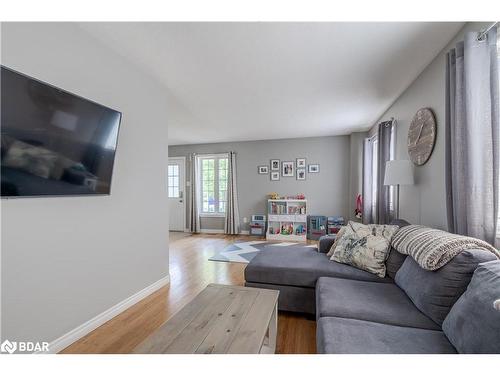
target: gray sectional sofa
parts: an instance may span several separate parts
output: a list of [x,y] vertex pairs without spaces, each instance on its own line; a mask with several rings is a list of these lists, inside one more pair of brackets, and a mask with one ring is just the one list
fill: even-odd
[[[480,250],[468,250],[461,253],[446,265],[436,271],[425,271],[413,259],[400,254],[392,248],[386,263],[387,276],[383,278],[350,266],[331,261],[326,255],[333,240],[327,237],[321,239],[317,249],[303,246],[270,248],[260,252],[245,268],[245,286],[280,290],[278,307],[282,310],[315,315],[317,322],[317,353],[500,353],[500,312],[493,309],[493,301],[488,300],[478,303],[478,296],[485,296],[483,287],[489,288],[488,299],[500,298],[500,261],[491,253]],[[479,282],[469,282],[481,263],[481,273],[488,280],[478,287]],[[394,223],[400,226],[409,225],[404,220]],[[479,324],[474,316],[483,317],[483,321]]]

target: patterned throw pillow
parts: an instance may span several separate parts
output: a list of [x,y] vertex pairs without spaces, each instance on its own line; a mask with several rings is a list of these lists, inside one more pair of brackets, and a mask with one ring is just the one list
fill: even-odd
[[[347,226],[342,226],[338,232],[335,237],[335,240],[327,254],[328,258],[332,256],[339,241],[344,234],[347,227]],[[350,222],[349,221],[348,225],[349,227]]]
[[347,226],[348,227],[353,230],[353,226],[359,228],[359,225],[363,226],[363,224],[352,221],[349,221],[346,226],[342,226],[336,235],[335,240],[327,254],[328,258],[332,256],[339,241],[344,234],[346,230]]
[[347,264],[374,274],[382,278],[386,276],[386,267],[385,262],[388,256],[390,249],[390,242],[392,237],[399,227],[391,225],[373,225],[375,224],[365,225],[354,222],[350,222],[345,228],[343,235],[336,243],[331,260],[341,263]]

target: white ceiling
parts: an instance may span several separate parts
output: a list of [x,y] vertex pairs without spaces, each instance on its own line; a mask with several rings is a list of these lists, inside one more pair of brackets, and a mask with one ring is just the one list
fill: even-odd
[[80,26],[149,73],[168,88],[170,95],[169,144],[186,144],[265,139],[294,138],[346,134],[368,129],[458,32],[464,23],[85,23]]

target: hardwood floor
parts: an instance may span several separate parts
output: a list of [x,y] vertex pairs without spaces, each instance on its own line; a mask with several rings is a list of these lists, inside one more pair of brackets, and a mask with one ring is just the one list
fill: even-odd
[[[188,235],[181,233],[172,233],[170,237],[170,284],[162,288],[63,350],[61,353],[129,353],[161,325],[191,300],[210,283],[216,283],[234,285],[244,285],[244,264],[208,261],[209,257],[213,255],[217,249],[223,248],[236,240],[244,240],[251,237],[244,236],[210,235],[206,234]],[[308,318],[297,314],[285,313],[279,313],[278,322],[277,353],[286,354],[302,354],[315,353],[315,336],[316,324],[313,318]]]

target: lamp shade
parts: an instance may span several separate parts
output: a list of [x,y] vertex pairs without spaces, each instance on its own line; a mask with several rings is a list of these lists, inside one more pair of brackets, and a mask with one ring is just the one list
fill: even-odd
[[391,160],[386,162],[386,165],[384,179],[384,185],[411,185],[414,183],[413,172],[413,166],[409,160]]

